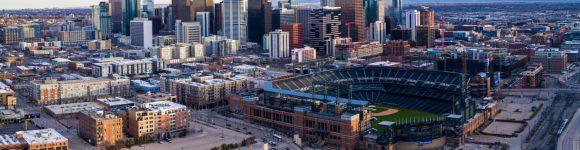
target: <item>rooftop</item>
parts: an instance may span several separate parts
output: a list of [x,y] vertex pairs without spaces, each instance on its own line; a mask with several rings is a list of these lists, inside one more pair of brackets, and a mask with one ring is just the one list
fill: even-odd
[[129,100],[124,98],[119,97],[115,97],[113,98],[109,98],[97,99],[97,101],[104,103],[109,106],[114,106],[125,105],[134,104],[135,102]]
[[66,114],[77,113],[83,111],[91,111],[102,110],[103,108],[104,107],[100,105],[95,102],[83,102],[81,103],[75,103],[58,105],[54,105],[44,106],[45,109],[47,109],[54,114],[58,115],[61,114]]
[[156,102],[145,103],[143,107],[153,111],[164,111],[180,109],[185,109],[186,107],[186,106],[172,102],[168,101],[158,101]]
[[14,91],[7,85],[2,82],[0,82],[0,93],[13,93]]
[[45,144],[59,142],[64,142],[69,140],[63,136],[55,130],[51,128],[47,129],[35,130],[24,131],[20,131],[16,132],[17,135],[22,134],[24,139],[28,144],[32,145]]

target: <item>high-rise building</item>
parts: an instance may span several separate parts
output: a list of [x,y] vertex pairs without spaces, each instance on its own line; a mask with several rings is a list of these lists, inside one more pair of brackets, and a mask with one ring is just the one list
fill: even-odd
[[294,9],[280,8],[273,10],[272,15],[272,28],[275,29],[280,29],[280,26],[283,24],[290,24],[295,22],[295,14]]
[[156,5],[154,9],[154,16],[159,17],[160,17],[162,22],[161,23],[163,27],[163,29],[170,30],[172,30],[174,21],[171,15],[171,5]]
[[415,46],[422,46],[427,48],[431,48],[434,47],[435,43],[435,30],[434,26],[425,25],[421,25],[416,27],[416,41]]
[[123,123],[122,118],[118,117],[110,112],[98,111],[84,111],[78,114],[79,123],[79,127],[80,137],[86,140],[90,144],[94,145],[98,147],[107,147],[114,146],[124,141],[123,127]]
[[303,8],[299,8],[295,11],[297,11],[297,16],[296,14],[297,19],[297,23],[302,24],[303,28],[303,32],[302,34],[304,35],[303,40],[304,43],[309,43],[310,24],[310,15],[312,11],[312,8],[304,7]]
[[385,16],[385,22],[390,23],[394,23],[390,25],[393,28],[397,26],[398,25],[402,25],[403,23],[403,0],[384,0],[384,4],[385,12],[384,10]]
[[270,58],[274,59],[281,58],[285,58],[290,57],[290,44],[289,33],[279,29],[272,32],[270,32],[268,38],[267,38],[269,53]]
[[193,2],[192,0],[172,0],[172,4],[171,9],[172,9],[172,13],[171,13],[173,18],[172,22],[179,20],[186,22],[195,21],[195,12]]
[[100,2],[99,5],[92,6],[92,14],[93,28],[100,33],[98,39],[106,40],[111,38],[112,37],[113,27],[113,20],[111,15],[109,15],[110,10],[108,9],[110,8],[109,3],[105,2]]
[[122,31],[124,35],[129,36],[131,33],[131,23],[133,19],[139,17],[141,12],[141,7],[140,0],[122,0],[122,17],[123,15],[122,24]]
[[[208,12],[208,26],[214,28],[212,27],[216,25],[215,21],[216,21],[214,17],[215,13],[214,12],[214,0],[193,0],[194,11],[196,16],[194,16],[194,18],[197,22],[197,12]],[[212,31],[210,30],[209,30],[210,32]],[[209,36],[208,34],[207,36]]]
[[211,31],[210,26],[210,12],[197,12],[196,15],[196,22],[200,22],[199,23],[201,27],[201,36],[205,37],[210,35],[211,34],[210,31]]
[[419,25],[428,26],[435,26],[435,21],[434,16],[435,18],[435,14],[434,10],[433,10],[428,7],[423,6],[421,10],[419,11],[420,13],[420,21]]
[[130,27],[131,33],[130,31],[131,41],[131,45],[140,47],[146,49],[151,48],[153,44],[152,22],[146,18],[135,18],[135,19],[131,21]]
[[285,24],[281,25],[281,30],[282,30],[289,33],[290,41],[290,49],[300,48],[304,47],[304,42],[303,37],[304,39],[303,29],[303,25],[298,23],[295,23],[291,24]]
[[175,26],[176,24],[176,38],[178,43],[195,43],[193,42],[201,43],[201,26],[199,22],[182,22],[179,20],[177,20]]
[[257,43],[262,45],[262,36],[268,32],[272,31],[272,3],[267,0],[248,0],[248,33],[252,34],[248,34],[248,41]]
[[376,21],[383,21],[384,19],[384,0],[364,0],[364,4],[365,20],[365,26],[368,26]]
[[317,55],[322,56],[328,57],[332,57],[331,53],[329,53],[325,46],[326,44],[326,40],[337,38],[341,36],[340,28],[341,22],[341,7],[324,7],[319,9],[313,9],[310,15],[310,27],[309,38],[310,36],[309,46],[313,47],[313,48],[317,49]]
[[142,12],[142,13],[147,15],[147,17],[155,16],[154,15],[154,0],[141,0],[143,1]]
[[112,32],[114,33],[118,33],[122,32],[122,24],[124,15],[123,14],[123,1],[125,0],[109,0],[109,13],[112,18],[113,28]]
[[248,0],[223,0],[223,31],[225,36],[231,39],[239,41],[241,49],[245,49],[247,40],[247,16],[248,18],[247,9],[247,4]]
[[[214,25],[213,23],[211,30],[212,28],[212,34],[217,35],[222,35],[223,33],[222,28],[223,30],[223,19],[224,21],[223,14],[223,2],[218,3],[214,4],[213,11],[213,19]],[[222,33],[219,33],[220,32]]]
[[420,26],[420,12],[416,10],[412,10],[410,11],[405,13],[405,28],[410,29],[411,29],[411,39],[414,41],[416,41],[416,36],[417,36],[416,32],[416,28],[419,24]]
[[382,44],[385,43],[386,39],[386,26],[385,22],[381,21],[375,21],[375,22],[369,25],[369,27],[367,35],[369,41],[376,41]]
[[336,6],[341,7],[340,12],[341,10],[341,17],[342,31],[343,37],[350,37],[354,41],[360,41],[364,40],[365,28],[365,17],[364,6],[363,0],[336,0]]

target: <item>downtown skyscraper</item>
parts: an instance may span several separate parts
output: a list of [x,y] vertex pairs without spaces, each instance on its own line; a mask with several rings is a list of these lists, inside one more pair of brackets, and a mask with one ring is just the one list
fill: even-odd
[[363,0],[336,0],[336,7],[341,7],[340,12],[341,10],[341,19],[342,31],[343,37],[350,37],[354,41],[360,41],[364,39],[365,29],[365,23],[364,4]]
[[403,19],[402,4],[402,0],[384,0],[384,16],[385,22],[394,28],[398,25],[402,25],[403,22],[402,17]]
[[131,26],[131,21],[135,18],[140,17],[141,7],[141,5],[140,0],[123,0],[122,3],[122,13],[123,17],[122,22],[122,33],[127,36],[130,35],[131,31],[130,32]]
[[241,49],[245,49],[247,40],[247,20],[248,14],[247,12],[248,0],[223,0],[223,31],[225,36],[231,39],[239,41]]
[[92,20],[94,29],[100,32],[98,39],[104,39],[102,40],[110,39],[112,35],[113,29],[113,22],[112,17],[109,13],[109,3],[105,2],[101,2],[97,5],[92,6]]
[[172,23],[173,22],[177,21],[175,20],[180,20],[184,22],[195,21],[195,14],[193,2],[192,0],[172,0],[172,9],[171,7],[173,19]]
[[340,28],[341,22],[341,7],[324,7],[319,9],[312,9],[310,16],[310,26],[309,38],[310,36],[309,46],[313,47],[313,48],[317,49],[317,54],[321,56],[329,57],[333,57],[332,53],[328,51],[325,46],[326,44],[326,40],[331,40],[335,38],[340,38],[341,36]]
[[263,43],[262,36],[268,32],[272,31],[272,3],[267,0],[248,0],[248,33],[252,33],[248,35],[248,41],[258,43],[260,46]]

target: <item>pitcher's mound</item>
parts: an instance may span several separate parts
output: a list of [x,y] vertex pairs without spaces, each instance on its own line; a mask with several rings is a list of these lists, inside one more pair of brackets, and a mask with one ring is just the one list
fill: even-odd
[[390,108],[386,110],[378,113],[373,113],[372,116],[375,117],[385,116],[397,113],[399,110],[397,109]]

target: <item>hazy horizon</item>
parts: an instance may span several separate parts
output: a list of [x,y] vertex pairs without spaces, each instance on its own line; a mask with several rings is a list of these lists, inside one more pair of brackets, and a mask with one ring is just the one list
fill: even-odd
[[[92,5],[97,5],[101,1],[109,1],[107,0],[0,0],[0,9],[31,9],[54,8],[73,8],[88,7]],[[407,4],[420,3],[455,3],[459,2],[464,3],[490,2],[574,2],[578,3],[580,1],[574,0],[553,0],[549,1],[541,0],[406,0],[403,2]],[[156,4],[170,4],[172,0],[154,0]],[[316,2],[319,0],[294,0],[294,2],[302,2],[306,3],[311,2]],[[273,2],[277,2],[279,0],[272,0]],[[220,1],[222,0],[215,0]]]

